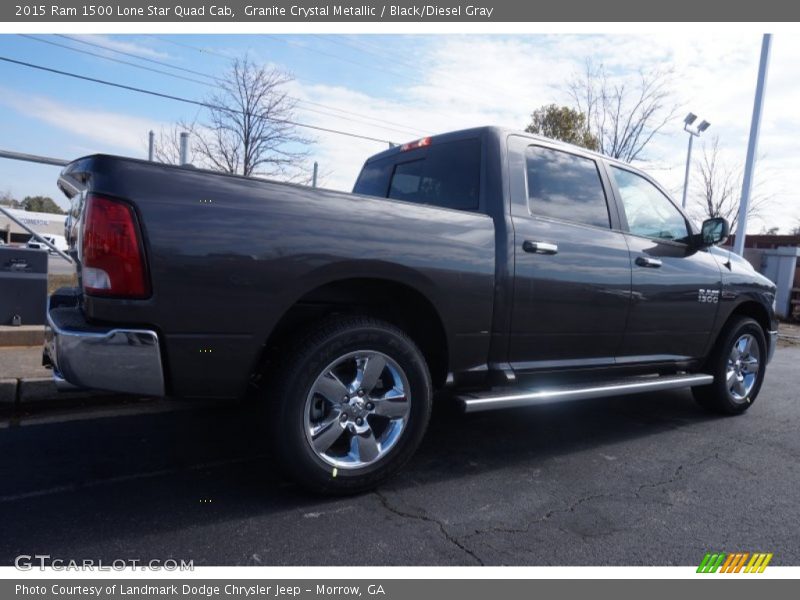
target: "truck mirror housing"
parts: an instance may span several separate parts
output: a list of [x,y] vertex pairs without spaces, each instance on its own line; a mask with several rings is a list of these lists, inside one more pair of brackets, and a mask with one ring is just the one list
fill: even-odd
[[701,246],[707,247],[719,244],[723,242],[728,238],[730,230],[728,221],[724,218],[720,217],[706,219],[702,225],[701,229],[700,240]]

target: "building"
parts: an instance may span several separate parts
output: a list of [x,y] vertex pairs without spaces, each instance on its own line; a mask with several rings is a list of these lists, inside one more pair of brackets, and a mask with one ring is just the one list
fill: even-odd
[[[776,302],[776,313],[783,318],[789,318],[800,319],[800,235],[796,234],[788,235],[760,235],[746,235],[744,257],[760,272],[777,284],[778,288]],[[728,249],[735,243],[735,236],[730,237]]]
[[[40,234],[49,234],[64,235],[64,228],[66,216],[49,213],[31,212],[18,209],[3,207],[17,219]],[[0,239],[8,244],[24,244],[31,237],[29,233],[10,219],[4,214],[0,212]]]

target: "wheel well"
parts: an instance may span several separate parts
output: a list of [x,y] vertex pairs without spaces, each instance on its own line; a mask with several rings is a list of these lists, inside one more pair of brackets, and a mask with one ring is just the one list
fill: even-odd
[[364,314],[385,320],[403,330],[421,350],[429,367],[434,387],[443,387],[447,376],[448,364],[448,352],[446,334],[439,314],[428,299],[410,286],[389,280],[365,278],[353,278],[325,284],[309,292],[299,299],[281,318],[266,341],[262,365],[268,365],[287,348],[300,330],[312,327],[314,323],[336,314]]
[[726,322],[726,326],[731,319],[737,316],[743,316],[752,318],[757,321],[762,328],[766,338],[768,330],[770,332],[771,324],[769,314],[765,307],[757,302],[753,301],[747,301],[737,306],[733,311]]
[[738,317],[748,317],[754,319],[761,327],[766,338],[771,326],[770,316],[766,308],[756,301],[745,301],[735,307],[725,322],[719,330],[717,337],[713,339],[713,343],[708,347],[706,359],[714,352],[720,340],[725,333],[731,321]]

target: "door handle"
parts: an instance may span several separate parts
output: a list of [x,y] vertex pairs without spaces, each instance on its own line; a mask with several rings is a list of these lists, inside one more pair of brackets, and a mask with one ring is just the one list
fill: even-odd
[[523,244],[523,250],[528,253],[551,255],[557,254],[558,250],[557,244],[545,242],[525,240]]
[[644,256],[638,256],[635,261],[636,265],[643,267],[652,268],[658,268],[662,266],[662,262],[660,259],[652,258]]

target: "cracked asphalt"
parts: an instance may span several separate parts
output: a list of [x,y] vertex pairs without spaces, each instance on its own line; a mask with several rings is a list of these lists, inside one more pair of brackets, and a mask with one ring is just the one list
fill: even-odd
[[12,564],[18,554],[45,554],[66,559],[190,559],[199,565],[696,565],[707,551],[773,551],[775,565],[800,565],[800,403],[798,399],[800,347],[779,348],[757,403],[745,416],[722,418],[701,412],[685,390],[463,416],[446,403],[438,405],[426,441],[405,471],[376,492],[352,498],[326,499],[307,495],[276,472],[249,405],[206,406],[191,410],[0,427],[0,564]]

